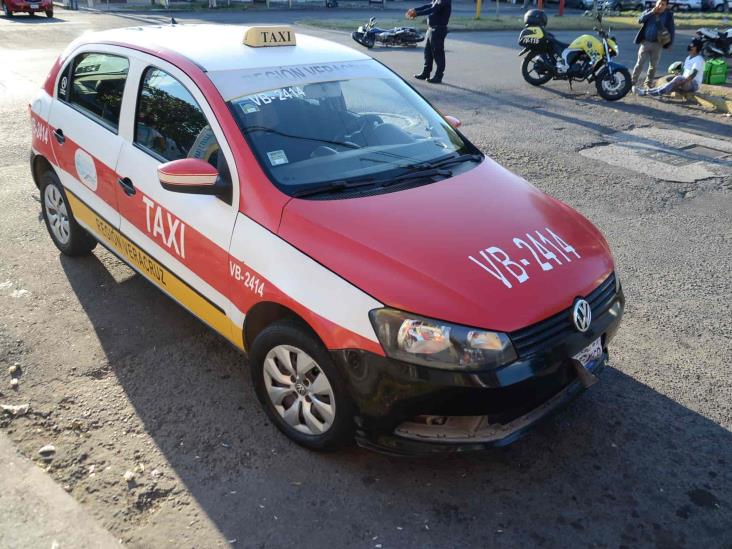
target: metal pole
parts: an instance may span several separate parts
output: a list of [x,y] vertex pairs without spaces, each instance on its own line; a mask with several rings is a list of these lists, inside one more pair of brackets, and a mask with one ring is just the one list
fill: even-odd
[[564,12],[565,4],[565,0],[559,0],[559,9],[558,16],[563,16]]
[[481,15],[482,4],[482,0],[476,0],[476,6],[475,19],[478,20],[480,19]]

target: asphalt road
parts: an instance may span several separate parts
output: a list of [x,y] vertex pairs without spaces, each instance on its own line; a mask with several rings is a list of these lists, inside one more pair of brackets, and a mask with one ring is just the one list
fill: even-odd
[[[448,72],[444,86],[416,85],[438,108],[463,120],[465,134],[494,159],[583,213],[602,229],[613,249],[628,301],[625,321],[611,350],[611,366],[596,385],[556,417],[511,447],[482,454],[435,459],[396,459],[357,449],[326,455],[310,453],[288,442],[269,424],[254,398],[245,361],[226,343],[103,250],[84,260],[59,257],[40,219],[39,198],[28,171],[29,128],[26,105],[57,54],[70,39],[86,30],[130,25],[130,20],[112,16],[58,11],[58,20],[0,19],[0,321],[0,403],[30,402],[33,412],[19,419],[0,418],[0,428],[32,459],[44,444],[54,444],[58,452],[48,472],[106,527],[132,547],[284,547],[288,546],[375,547],[732,547],[732,327],[729,304],[732,297],[732,163],[727,155],[711,161],[688,147],[677,153],[663,148],[700,144],[718,151],[732,140],[730,118],[635,96],[614,104],[601,101],[590,86],[556,83],[536,90],[519,79],[514,33],[455,33],[448,38]],[[420,68],[420,50],[374,50],[373,54],[406,77]],[[21,369],[18,392],[9,389],[6,368],[18,362]],[[630,33],[619,33],[624,62],[633,58]],[[316,32],[348,44],[347,34]],[[126,470],[137,470],[132,486],[122,478]]]

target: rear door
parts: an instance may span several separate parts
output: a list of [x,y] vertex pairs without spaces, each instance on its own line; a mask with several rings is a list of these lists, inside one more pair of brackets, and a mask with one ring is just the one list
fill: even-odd
[[117,208],[117,178],[115,168],[123,140],[119,135],[119,120],[129,73],[129,60],[122,49],[100,46],[96,49],[77,52],[60,74],[49,118],[52,147],[61,182],[71,194],[70,198],[75,216],[88,226],[93,223],[93,217],[83,214],[83,207],[75,202],[79,201],[115,228],[119,228],[120,218]]
[[[233,159],[217,120],[202,93],[185,73],[160,59],[141,55],[134,60],[133,77],[136,83],[136,104],[125,110],[123,124],[124,141],[117,165],[117,171],[123,184],[117,187],[117,199],[121,216],[120,229],[123,234],[164,268],[168,276],[156,279],[157,284],[209,325],[241,347],[243,316],[230,302],[229,246],[238,211],[239,187]],[[234,182],[232,196],[227,199],[212,196],[172,192],[162,188],[156,170],[163,163],[184,158],[201,158],[217,168],[222,177]]]

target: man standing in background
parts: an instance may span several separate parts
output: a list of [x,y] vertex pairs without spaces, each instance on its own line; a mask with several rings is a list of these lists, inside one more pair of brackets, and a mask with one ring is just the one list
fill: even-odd
[[[424,51],[424,66],[422,72],[415,75],[415,78],[433,83],[442,83],[445,66],[445,56],[444,43],[448,31],[447,27],[451,13],[451,0],[433,0],[431,4],[426,4],[417,8],[410,8],[406,13],[406,18],[413,19],[418,16],[428,15],[428,29]],[[430,77],[433,66],[433,61],[436,66],[435,76]]]
[[650,87],[655,77],[656,69],[660,60],[662,49],[670,47],[673,42],[675,29],[673,12],[668,9],[668,0],[657,0],[654,7],[642,13],[638,21],[642,26],[635,38],[635,43],[640,45],[637,62],[632,72],[631,79],[635,90],[641,71],[645,68],[646,62],[649,65],[645,80],[645,88]]

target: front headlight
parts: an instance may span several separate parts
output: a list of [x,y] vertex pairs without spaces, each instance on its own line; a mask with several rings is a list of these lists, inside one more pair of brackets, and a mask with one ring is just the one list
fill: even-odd
[[431,319],[391,309],[377,309],[370,312],[370,318],[380,342],[388,356],[395,359],[440,369],[472,371],[486,369],[494,369],[516,360],[517,355],[507,334],[476,329]]

